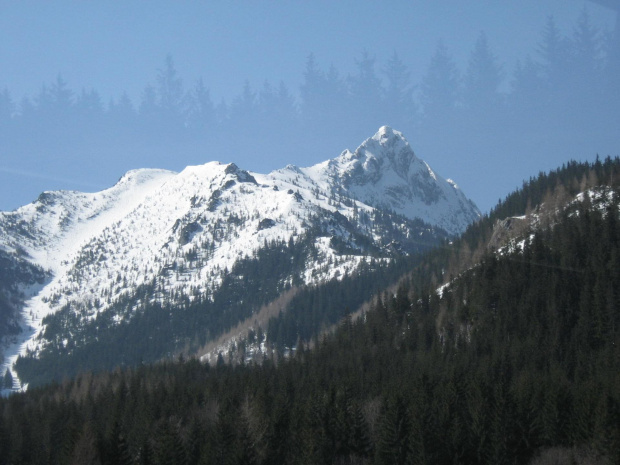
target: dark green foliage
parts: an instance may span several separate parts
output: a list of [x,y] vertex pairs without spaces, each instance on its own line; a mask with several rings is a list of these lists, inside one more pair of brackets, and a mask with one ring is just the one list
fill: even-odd
[[7,369],[5,374],[3,378],[3,389],[11,389],[13,386],[13,377],[9,369]]
[[296,346],[299,341],[304,341],[308,342],[326,328],[337,323],[343,318],[345,308],[357,308],[362,304],[370,299],[376,291],[393,283],[419,260],[419,255],[400,257],[395,262],[388,264],[373,261],[369,264],[364,264],[356,274],[345,277],[337,281],[333,280],[318,286],[302,288],[287,306],[288,310],[269,320],[267,331],[267,340],[280,349]]
[[104,464],[131,465],[133,462],[125,436],[125,435],[118,421],[115,421],[111,430],[105,441],[105,446],[103,451],[104,459]]
[[377,449],[376,464],[387,464],[402,465],[410,463],[410,458],[413,452],[409,447],[410,421],[406,405],[401,398],[398,396],[391,400],[387,401],[384,407],[383,419],[380,425],[379,437],[377,443]]
[[[39,267],[33,265],[24,259],[23,252],[8,253],[7,251],[0,249],[0,338],[12,335],[18,334],[21,330],[18,323],[19,319],[19,311],[23,304],[24,297],[22,285],[32,285],[38,283],[43,283],[46,277],[45,272]],[[7,228],[20,228],[24,225],[11,223],[11,218],[6,218]]]

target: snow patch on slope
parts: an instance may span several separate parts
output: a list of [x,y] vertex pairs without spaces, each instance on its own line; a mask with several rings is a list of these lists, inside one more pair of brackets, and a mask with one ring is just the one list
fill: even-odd
[[[132,293],[138,286],[153,286],[150,298],[161,302],[173,300],[177,296],[212,295],[235,264],[270,243],[296,241],[322,218],[330,217],[323,226],[326,230],[313,240],[318,256],[310,259],[301,280],[308,284],[341,277],[353,271],[367,258],[361,248],[350,240],[350,233],[342,224],[357,224],[371,241],[383,247],[381,230],[361,221],[379,208],[388,208],[409,218],[419,218],[453,233],[461,232],[469,222],[478,218],[479,212],[464,196],[455,184],[438,177],[426,163],[418,159],[401,133],[384,126],[354,152],[346,151],[336,158],[307,168],[289,166],[265,175],[245,171],[233,164],[214,162],[188,167],[179,173],[162,170],[137,170],[128,172],[110,189],[95,193],[61,191],[44,193],[34,202],[10,213],[0,213],[0,246],[11,252],[22,251],[49,272],[52,279],[42,287],[31,287],[24,309],[21,338],[7,349],[5,367],[11,367],[18,355],[45,347],[43,317],[68,305],[82,321],[87,322]],[[332,241],[335,237],[346,243],[351,254],[336,253]],[[405,223],[391,225],[407,234]],[[116,315],[116,322],[120,321],[126,316]]]

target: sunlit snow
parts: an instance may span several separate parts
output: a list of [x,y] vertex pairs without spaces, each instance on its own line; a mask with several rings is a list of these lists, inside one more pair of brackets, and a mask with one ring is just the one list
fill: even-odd
[[[230,164],[214,162],[188,167],[179,173],[148,169],[130,171],[109,189],[95,193],[61,191],[43,193],[38,200],[15,211],[0,213],[0,247],[15,253],[22,250],[52,276],[48,283],[28,289],[20,337],[6,348],[4,367],[11,367],[20,353],[39,350],[46,342],[39,337],[43,330],[42,318],[69,303],[84,321],[91,319],[142,284],[155,283],[155,299],[168,299],[175,293],[192,296],[192,291],[209,296],[219,287],[225,274],[240,259],[251,256],[267,243],[295,240],[307,231],[313,217],[325,212],[336,212],[353,221],[361,212],[370,213],[376,207],[388,208],[409,218],[418,218],[456,234],[479,216],[479,212],[454,184],[437,176],[426,163],[416,157],[401,133],[384,126],[354,152],[346,151],[336,158],[308,168],[288,167],[268,174],[250,173]],[[354,270],[367,258],[362,255],[339,255],[330,247],[330,237],[318,237],[314,243],[319,252],[316,260],[307,267],[301,279],[306,284],[344,276]],[[377,233],[369,230],[375,241],[381,239]]]

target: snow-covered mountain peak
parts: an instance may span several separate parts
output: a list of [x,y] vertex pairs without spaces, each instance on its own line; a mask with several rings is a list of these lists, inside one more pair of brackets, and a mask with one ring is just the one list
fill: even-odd
[[380,165],[385,165],[383,169],[392,169],[398,174],[406,175],[409,171],[410,167],[414,162],[418,161],[413,150],[406,139],[401,132],[394,130],[388,126],[382,126],[374,136],[368,139],[356,149],[355,156],[360,159],[367,160],[376,159]]
[[468,200],[454,182],[445,180],[436,174],[427,163],[417,157],[407,140],[402,133],[387,126],[382,126],[375,135],[365,141],[353,152],[346,150],[334,159],[301,170],[323,188],[333,189],[371,205],[392,210],[409,218],[419,218],[438,226],[453,234],[459,234],[472,222],[479,218],[480,212],[474,204]]
[[[91,332],[102,316],[113,325],[130,318],[153,305],[187,306],[194,303],[213,302],[229,291],[227,286],[243,286],[260,278],[253,272],[262,268],[253,264],[260,256],[271,257],[265,267],[280,273],[273,291],[296,285],[313,284],[343,276],[376,259],[389,260],[395,255],[413,252],[430,241],[460,232],[480,215],[476,208],[456,186],[435,175],[425,162],[417,158],[404,136],[386,125],[353,152],[346,150],[335,158],[307,168],[290,165],[269,174],[251,173],[232,163],[211,162],[187,167],[178,173],[166,170],[142,169],[128,171],[113,187],[94,193],[63,191],[43,193],[36,201],[13,212],[0,212],[0,251],[17,265],[28,265],[38,273],[38,287],[23,295],[22,323],[23,335],[5,354],[7,367],[25,351],[65,350],[64,341]],[[63,323],[49,328],[43,318],[58,314]],[[278,254],[288,253],[294,260],[285,266]],[[22,288],[32,285],[31,279]]]
[[389,148],[397,146],[402,147],[406,147],[413,152],[411,149],[407,140],[400,131],[395,130],[388,126],[383,126],[377,131],[378,132],[362,144],[362,146],[368,143],[369,141],[373,141],[379,143],[381,147]]
[[398,131],[396,131],[390,127],[386,125],[380,127],[376,134],[372,138],[382,141],[383,140],[387,140],[398,137],[403,138],[402,133]]
[[141,169],[128,170],[117,182],[111,189],[122,190],[139,186],[151,181],[161,176],[166,176],[175,175],[175,172],[168,170],[160,169],[145,168]]
[[182,185],[188,183],[193,186],[200,184],[207,186],[211,189],[224,187],[225,188],[230,187],[233,183],[240,182],[242,183],[247,182],[256,183],[256,181],[250,173],[240,168],[234,163],[224,164],[218,161],[214,161],[201,165],[188,166],[175,177],[174,183],[177,188],[181,188]]

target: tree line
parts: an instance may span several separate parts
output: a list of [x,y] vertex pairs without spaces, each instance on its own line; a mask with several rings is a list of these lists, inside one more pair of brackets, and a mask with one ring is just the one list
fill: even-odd
[[[100,371],[173,358],[182,353],[189,355],[199,353],[201,348],[241,322],[250,320],[262,306],[272,302],[284,292],[294,289],[300,294],[282,309],[280,316],[269,321],[261,331],[268,331],[268,353],[276,352],[279,356],[302,340],[306,344],[324,328],[335,324],[342,315],[342,302],[354,309],[370,298],[373,292],[392,283],[427,250],[447,239],[447,234],[441,230],[434,230],[420,220],[411,221],[388,212],[376,212],[369,216],[367,226],[373,230],[380,230],[388,243],[397,241],[403,250],[383,250],[369,241],[360,252],[374,257],[368,263],[364,261],[351,273],[314,286],[304,286],[301,276],[319,256],[315,237],[329,235],[320,221],[339,221],[339,216],[308,219],[314,225],[296,240],[268,242],[252,255],[238,260],[231,268],[217,271],[222,280],[222,285],[212,292],[200,292],[196,289],[184,293],[164,291],[156,278],[142,284],[128,294],[110,303],[110,307],[100,311],[98,299],[82,304],[67,304],[44,319],[44,350],[37,354],[31,352],[17,358],[15,368],[22,382],[32,387],[73,376],[84,370]],[[329,259],[321,266],[327,269],[340,264]],[[364,237],[350,224],[349,231],[353,236]],[[395,224],[406,224],[409,238]],[[126,287],[128,283],[118,274],[118,286]],[[93,312],[97,315],[91,319],[83,318]],[[339,300],[332,297],[335,293],[341,293]],[[120,314],[123,322],[114,323]],[[352,252],[346,249],[342,255]]]
[[617,463],[620,458],[620,355],[617,341],[620,322],[618,282],[620,266],[620,200],[617,183],[620,159],[590,165],[580,163],[528,184],[532,191],[545,190],[550,198],[563,184],[548,185],[549,178],[578,182],[583,173],[606,195],[606,203],[586,198],[558,214],[554,228],[533,229],[521,249],[501,254],[486,252],[477,265],[455,277],[440,296],[430,275],[438,262],[445,269],[451,253],[459,254],[465,240],[456,241],[454,251],[437,251],[411,269],[394,292],[379,292],[370,310],[356,321],[345,315],[334,334],[321,339],[311,351],[300,345],[293,358],[230,366],[220,360],[216,367],[185,359],[98,374],[82,373],[75,378],[0,400],[0,463],[195,464],[304,464],[319,463],[348,464],[551,463],[560,456],[572,463]]

